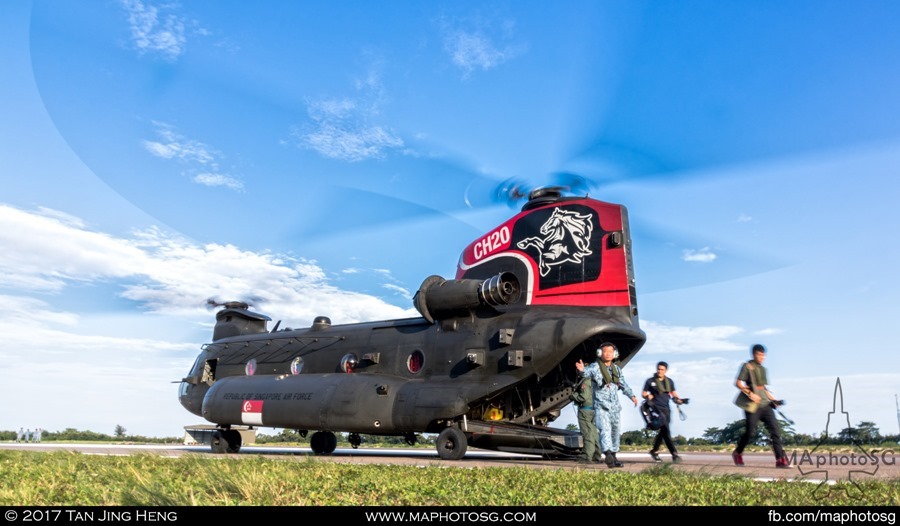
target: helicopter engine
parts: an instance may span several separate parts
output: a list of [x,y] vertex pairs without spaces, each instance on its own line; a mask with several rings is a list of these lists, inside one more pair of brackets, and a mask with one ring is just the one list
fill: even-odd
[[447,280],[439,276],[433,275],[424,280],[413,300],[415,307],[424,318],[432,324],[437,319],[458,315],[462,311],[467,311],[483,307],[497,307],[517,303],[521,297],[521,288],[518,280],[513,272],[503,272],[483,281],[475,279]]

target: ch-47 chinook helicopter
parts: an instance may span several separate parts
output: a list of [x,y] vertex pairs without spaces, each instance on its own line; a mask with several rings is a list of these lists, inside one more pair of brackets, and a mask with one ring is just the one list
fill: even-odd
[[521,212],[468,245],[461,254],[455,279],[430,276],[425,279],[412,300],[421,317],[333,326],[327,316],[318,316],[307,329],[267,329],[270,317],[251,311],[244,302],[227,302],[217,313],[212,342],[205,345],[189,373],[180,383],[179,400],[185,408],[215,424],[211,445],[213,452],[238,452],[242,437],[236,426],[261,426],[299,430],[302,436],[313,430],[310,442],[314,454],[331,454],[337,446],[336,432],[346,433],[353,448],[361,444],[361,434],[400,436],[413,445],[417,433],[437,433],[436,446],[440,459],[461,459],[469,446],[502,451],[539,454],[549,458],[574,456],[582,446],[579,432],[547,427],[568,403],[576,374],[575,361],[592,358],[599,343],[607,340],[618,345],[621,364],[626,364],[646,341],[639,323],[626,207],[581,196],[564,196],[559,186],[532,190]]

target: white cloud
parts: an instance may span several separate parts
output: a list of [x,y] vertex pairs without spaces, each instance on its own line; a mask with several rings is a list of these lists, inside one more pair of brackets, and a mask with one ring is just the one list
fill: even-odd
[[412,295],[408,289],[392,284],[384,284],[383,287],[387,289],[391,290],[397,293],[406,298],[411,299]]
[[676,326],[662,324],[645,320],[640,323],[647,336],[647,342],[640,353],[657,354],[716,352],[746,350],[746,344],[731,341],[731,339],[744,333],[744,329],[734,326],[718,326],[698,327]]
[[488,71],[497,67],[521,54],[524,50],[524,46],[508,44],[513,37],[514,22],[507,20],[499,23],[479,17],[469,20],[462,20],[456,21],[442,20],[443,46],[452,63],[463,71],[464,78],[470,76],[472,72],[477,70]]
[[[174,14],[162,14],[160,9],[150,3],[139,0],[122,0],[121,4],[128,14],[128,22],[130,27],[133,44],[140,54],[149,53],[157,53],[169,60],[176,60],[184,51],[186,42],[185,31],[185,19]],[[161,9],[170,9],[173,4],[165,4]]]
[[157,134],[164,142],[143,140],[144,147],[152,154],[165,159],[175,159],[187,162],[197,163],[202,165],[215,164],[214,151],[207,145],[201,142],[187,139],[182,135],[175,131],[174,127],[165,123],[154,122]]
[[[71,313],[53,311],[46,302],[32,298],[18,296],[0,295],[0,302],[5,306],[4,315],[0,319],[0,326],[6,325],[8,329],[15,327],[20,327],[29,331],[35,328],[47,325],[72,327],[78,323],[78,316]],[[16,330],[4,330],[3,334],[16,334]]]
[[194,343],[179,343],[143,338],[133,338],[91,334],[81,334],[76,331],[81,317],[77,314],[56,310],[45,302],[32,298],[3,295],[0,298],[7,307],[4,317],[0,319],[0,331],[8,345],[7,351],[0,351],[0,357],[8,352],[8,357],[14,357],[20,353],[14,349],[30,348],[36,345],[41,349],[57,356],[70,355],[77,361],[79,356],[101,349],[119,352],[123,349],[140,349],[141,353],[164,351],[167,352],[193,350],[198,347]]
[[38,214],[50,217],[54,217],[64,224],[67,224],[76,228],[84,228],[84,222],[79,218],[63,212],[43,207],[38,207]]
[[301,141],[308,147],[327,157],[335,159],[356,162],[372,158],[383,158],[387,149],[400,148],[405,144],[389,130],[378,126],[365,127],[345,122],[319,119],[317,129],[311,132],[301,136]]
[[740,214],[738,217],[737,221],[742,223],[746,222],[750,222],[754,219],[752,217],[746,214]]
[[105,278],[119,278],[134,274],[134,269],[140,267],[146,256],[137,246],[101,233],[91,232],[69,222],[61,221],[56,213],[51,215],[27,212],[0,204],[0,242],[5,248],[0,254],[0,284],[17,288],[45,291],[59,291],[67,281],[88,281]]
[[326,157],[351,162],[383,158],[392,150],[404,155],[415,154],[408,151],[402,138],[387,126],[379,122],[386,97],[380,74],[382,59],[369,57],[371,63],[364,76],[354,82],[355,96],[335,97],[325,97],[307,100],[308,124],[302,127],[294,127],[292,135],[301,147],[313,150]]
[[690,262],[709,263],[713,261],[717,258],[717,255],[711,251],[710,247],[704,247],[698,250],[688,249],[684,249],[682,259],[685,261]]
[[239,191],[244,189],[243,183],[227,175],[210,173],[201,173],[193,176],[193,181],[199,184],[210,186],[224,186],[231,189]]
[[203,142],[189,139],[177,132],[173,126],[160,122],[154,122],[155,130],[161,141],[143,140],[142,144],[146,150],[155,156],[168,160],[175,160],[187,167],[188,174],[193,174],[190,179],[195,183],[211,187],[222,186],[237,191],[243,191],[244,185],[240,180],[232,176],[222,173],[219,166],[219,158],[221,154]]
[[19,210],[0,204],[0,244],[6,248],[0,252],[0,285],[15,287],[22,290],[58,292],[72,282],[90,283],[123,280],[121,296],[140,303],[154,311],[167,314],[209,315],[201,309],[205,299],[212,296],[228,299],[260,298],[258,306],[267,308],[267,313],[305,322],[319,315],[329,315],[337,324],[414,315],[412,309],[401,309],[372,296],[341,290],[329,283],[322,269],[313,263],[281,255],[244,251],[232,245],[209,244],[200,246],[179,238],[170,237],[155,229],[137,233],[130,239],[119,238],[67,224],[52,216]]
[[753,335],[763,336],[767,336],[780,334],[784,332],[784,330],[779,328],[765,328],[760,330],[754,331]]
[[[403,148],[405,142],[388,128],[371,122],[379,113],[380,104],[376,102],[365,103],[363,100],[345,99],[321,99],[308,102],[308,112],[312,125],[304,131],[293,130],[301,146],[314,150],[325,157],[352,162],[375,158],[383,158],[388,150]],[[362,83],[360,89],[369,88],[369,83]]]
[[466,75],[477,69],[487,71],[496,67],[509,59],[514,55],[510,49],[499,50],[484,34],[457,31],[445,37],[445,49],[450,55],[453,64],[463,70]]

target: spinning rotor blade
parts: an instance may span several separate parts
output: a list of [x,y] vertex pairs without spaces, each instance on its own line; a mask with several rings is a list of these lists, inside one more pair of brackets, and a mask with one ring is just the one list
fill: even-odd
[[554,172],[545,177],[543,181],[537,183],[521,178],[510,178],[498,183],[487,182],[488,188],[484,187],[485,181],[475,180],[466,188],[465,201],[466,205],[471,208],[493,204],[502,204],[514,209],[520,207],[529,199],[533,192],[541,190],[552,192],[558,192],[564,195],[574,195],[587,196],[594,185],[587,177],[570,172]]

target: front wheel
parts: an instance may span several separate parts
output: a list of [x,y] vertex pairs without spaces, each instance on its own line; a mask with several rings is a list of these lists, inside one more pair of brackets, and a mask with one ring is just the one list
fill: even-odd
[[441,432],[438,437],[436,443],[437,452],[440,458],[446,460],[459,460],[465,455],[467,448],[467,440],[465,434],[459,429],[455,427],[448,427]]
[[216,454],[238,453],[242,444],[242,439],[239,431],[231,429],[227,430],[217,430],[213,432],[210,444],[212,452]]
[[215,430],[212,434],[210,445],[212,453],[217,454],[223,454],[227,453],[228,448],[228,444],[224,436],[223,431],[219,430]]

